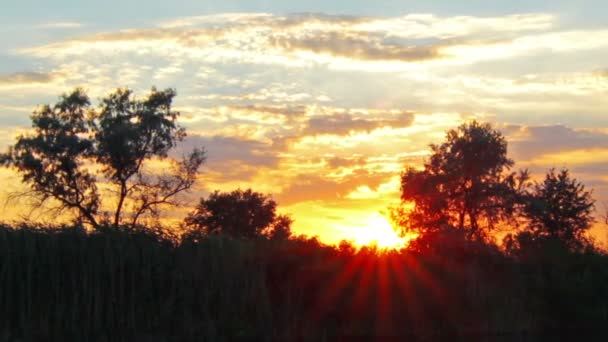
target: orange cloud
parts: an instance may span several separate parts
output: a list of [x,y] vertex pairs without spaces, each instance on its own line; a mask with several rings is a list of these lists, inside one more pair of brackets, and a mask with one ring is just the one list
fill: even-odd
[[570,167],[583,164],[591,164],[603,161],[608,163],[608,148],[592,148],[588,149],[583,149],[562,151],[553,153],[544,154],[526,162],[532,164],[547,165],[557,167],[568,166]]

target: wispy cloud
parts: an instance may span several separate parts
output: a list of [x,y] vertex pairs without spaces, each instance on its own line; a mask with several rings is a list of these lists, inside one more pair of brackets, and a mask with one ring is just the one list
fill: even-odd
[[337,63],[344,59],[364,62],[387,61],[399,61],[407,64],[436,59],[454,60],[467,63],[472,59],[497,59],[550,47],[556,51],[603,46],[600,38],[604,37],[604,32],[586,31],[542,33],[553,27],[555,19],[552,15],[540,14],[515,15],[503,17],[439,17],[431,15],[411,15],[394,18],[377,18],[313,14],[282,16],[266,14],[225,14],[209,16],[183,18],[164,23],[157,27],[100,33],[79,38],[19,50],[21,54],[57,59],[94,53],[113,55],[124,53],[131,53],[169,57],[206,58],[212,60],[266,64],[271,63],[296,66],[333,62],[326,57],[338,57]]
[[44,83],[51,82],[54,78],[53,74],[34,72],[18,72],[15,73],[0,75],[0,84],[13,84]]
[[80,28],[84,26],[83,24],[79,22],[67,21],[64,21],[60,22],[51,22],[40,24],[36,26],[37,28],[46,29],[75,29]]
[[386,127],[405,127],[410,126],[413,122],[414,114],[409,112],[391,113],[376,111],[366,112],[362,115],[355,110],[329,115],[314,116],[309,119],[303,133],[310,135],[326,134],[345,135],[354,132],[369,132],[375,129]]
[[329,33],[316,33],[312,35],[301,37],[274,37],[271,42],[274,46],[290,52],[307,51],[316,54],[328,54],[334,56],[340,56],[358,60],[394,60],[408,62],[421,61],[439,58],[442,56],[436,46],[403,46],[395,44],[388,44],[379,39],[369,35],[360,33],[354,33],[346,34],[339,32],[331,32]]
[[[542,159],[543,161],[551,160],[545,156],[554,156],[562,154],[566,157],[568,152],[586,150],[596,150],[608,147],[608,134],[600,131],[595,131],[587,129],[574,129],[561,125],[546,125],[544,126],[509,126],[505,129],[511,142],[510,146],[515,158],[523,162],[537,162]],[[588,156],[592,158],[600,157],[590,152]],[[561,160],[569,160],[567,157]],[[570,161],[575,162],[575,158]],[[557,162],[556,158],[552,159]]]
[[49,84],[63,79],[63,75],[59,73],[33,72],[27,71],[25,72],[18,72],[6,74],[0,74],[0,89],[8,90],[18,88],[30,87],[34,87],[42,85]]

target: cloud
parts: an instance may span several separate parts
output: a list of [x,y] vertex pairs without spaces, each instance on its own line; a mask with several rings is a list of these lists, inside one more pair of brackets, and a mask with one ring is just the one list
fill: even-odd
[[402,112],[398,114],[385,113],[380,115],[376,112],[365,116],[358,116],[354,113],[345,112],[347,113],[338,113],[330,115],[316,116],[310,118],[302,134],[311,135],[327,134],[344,135],[358,131],[369,132],[375,129],[386,127],[406,127],[411,125],[414,119],[414,114],[409,112]]
[[332,156],[326,160],[327,164],[331,169],[335,169],[344,167],[348,167],[361,166],[366,164],[366,160],[363,156],[359,156],[341,157]]
[[[276,64],[291,67],[304,67],[322,64],[335,69],[407,70],[408,65],[426,61],[453,64],[466,64],[474,61],[500,59],[548,49],[561,52],[605,46],[606,31],[591,31],[543,32],[554,27],[555,18],[547,14],[523,14],[499,17],[477,17],[463,16],[443,17],[417,14],[390,18],[312,14],[273,15],[264,13],[237,14],[179,18],[153,27],[105,32],[18,50],[22,54],[43,58],[64,59],[71,56],[135,54],[160,56],[172,60],[178,57],[199,60],[261,64]],[[389,66],[382,62],[393,62]]]
[[58,78],[58,75],[52,73],[34,72],[15,72],[17,73],[5,74],[0,74],[0,86],[11,86],[30,85],[35,84],[50,83],[54,81]]
[[338,178],[332,178],[309,174],[301,174],[291,179],[288,185],[280,192],[275,195],[282,205],[291,205],[299,202],[314,201],[333,201],[341,199],[346,199],[347,195],[361,186],[376,188],[389,180],[392,175],[380,173],[371,173],[363,169],[358,169],[348,175]]
[[445,17],[429,14],[409,14],[401,17],[385,18],[376,18],[355,26],[356,30],[372,32],[385,32],[390,35],[417,39],[433,37],[444,39],[449,39],[459,37],[483,36],[488,37],[495,36],[499,33],[505,35],[530,31],[541,31],[549,29],[555,25],[556,19],[554,15],[541,13],[531,13],[492,17],[458,16]]
[[509,147],[515,160],[531,161],[544,155],[564,153],[564,152],[578,150],[591,150],[608,146],[608,134],[589,130],[579,129],[575,129],[561,125],[549,125],[545,126],[512,126],[506,128],[506,133],[509,140]]
[[605,69],[601,69],[595,70],[593,74],[596,76],[604,78],[608,78],[608,68],[603,68]]
[[109,32],[103,32],[39,46],[20,49],[16,51],[22,54],[40,58],[63,59],[72,56],[80,56],[92,54],[116,55],[122,53],[135,53],[142,55],[175,56],[175,55],[196,54],[204,50],[206,45],[210,45],[214,41],[220,39],[223,33],[222,29],[195,29],[189,30],[154,28],[145,28],[141,29],[131,29]]
[[63,22],[51,22],[38,25],[37,28],[46,29],[72,29],[79,28],[83,27],[83,24],[76,22],[65,21]]
[[257,21],[272,17],[272,15],[267,13],[225,13],[223,14],[218,14],[198,16],[191,16],[174,19],[166,21],[160,24],[159,27],[171,29],[207,25],[216,26],[233,25],[241,23],[250,23],[253,21]]
[[304,105],[286,106],[288,105],[275,105],[253,104],[237,106],[231,106],[229,107],[231,110],[253,112],[251,113],[263,113],[294,117],[300,117],[307,113],[307,107]]
[[[195,95],[190,97],[190,99],[196,100],[229,102],[238,103],[243,103],[243,105],[247,105],[252,102],[261,103],[270,103],[282,105],[286,103],[297,104],[308,102],[313,99],[313,95],[302,91],[298,92],[293,90],[294,84],[271,82],[262,86],[254,91],[235,93],[233,89],[228,93],[213,93],[202,95]],[[323,95],[317,95],[318,102],[327,102]]]
[[277,47],[290,52],[297,51],[308,51],[318,54],[326,54],[360,60],[392,60],[410,62],[423,61],[442,57],[437,47],[432,45],[424,46],[402,46],[395,44],[389,44],[368,34],[335,32],[323,33],[316,32],[315,34],[303,37],[275,37],[271,39],[272,44]]
[[[303,119],[308,110],[308,106],[302,105],[275,105],[253,104],[241,105],[228,106],[225,111],[227,112],[230,118],[234,119],[254,122],[259,125],[262,124],[272,125],[292,125]],[[284,128],[293,128],[288,126]]]
[[333,15],[321,13],[295,13],[284,16],[265,13],[225,13],[209,15],[184,17],[172,20],[162,23],[158,26],[165,28],[204,27],[232,26],[245,27],[269,27],[275,29],[294,29],[305,28],[309,29],[316,28],[347,28],[355,24],[361,24],[373,19],[369,17],[342,15]]
[[488,40],[464,40],[460,43],[448,45],[442,48],[441,52],[449,56],[448,60],[464,63],[471,63],[489,60],[502,60],[522,56],[549,55],[572,53],[580,51],[600,49],[608,46],[608,30],[569,30],[563,31],[559,30],[550,32],[531,33],[513,37],[506,37],[498,36]]
[[184,140],[172,153],[173,157],[178,157],[186,153],[196,147],[203,147],[207,152],[207,159],[206,166],[211,170],[218,173],[222,180],[227,180],[244,179],[249,178],[258,172],[260,168],[276,168],[278,165],[277,147],[272,144],[268,144],[254,140],[250,140],[227,136],[213,136],[189,135]]

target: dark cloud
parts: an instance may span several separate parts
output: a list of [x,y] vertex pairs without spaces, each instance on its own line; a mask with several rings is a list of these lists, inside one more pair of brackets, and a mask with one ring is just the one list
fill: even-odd
[[364,131],[368,132],[378,128],[390,126],[391,127],[406,127],[411,125],[414,118],[414,114],[409,112],[402,112],[401,114],[388,116],[384,115],[369,115],[365,117],[357,117],[353,114],[349,113],[342,113],[325,116],[319,116],[310,118],[303,133],[309,135],[328,134],[345,135],[352,131]]
[[22,84],[43,83],[47,83],[51,82],[56,79],[56,75],[50,73],[30,72],[16,72],[18,73],[4,74],[5,75],[0,74],[0,85],[11,85]]
[[367,159],[362,156],[357,156],[353,157],[333,157],[325,160],[327,161],[329,167],[333,169],[344,167],[360,166],[365,164]]
[[596,174],[600,176],[608,175],[608,161],[603,160],[595,162],[575,165],[570,168],[573,172],[589,174]]
[[608,148],[608,134],[586,130],[577,130],[561,125],[553,125],[549,126],[536,126],[526,127],[510,126],[503,130],[508,137],[513,134],[516,140],[509,143],[510,152],[515,159],[529,160],[544,154],[581,149],[604,148]]
[[315,53],[321,53],[363,60],[394,60],[411,62],[428,60],[442,57],[438,50],[438,46],[432,45],[420,45],[408,46],[393,44],[389,44],[373,35],[349,32],[327,32],[329,33],[316,32],[316,34],[311,36],[299,37],[288,36],[282,37],[271,37],[271,43],[275,46],[289,51],[300,50],[304,50],[311,51]]
[[[588,150],[589,155],[593,156],[593,150],[608,148],[608,134],[591,130],[573,129],[563,125],[541,126],[521,126],[511,125],[500,129],[508,138],[512,136],[513,140],[509,142],[509,153],[516,161],[521,160],[529,161],[544,155],[577,150]],[[588,189],[594,189],[593,197],[599,201],[605,201],[608,196],[608,182],[605,177],[608,172],[608,161],[599,158],[581,163],[569,163],[563,160],[558,161],[553,165],[532,164],[527,166],[533,175],[541,177],[551,167],[561,168],[565,167],[572,171],[574,177],[583,182]]]
[[212,171],[216,172],[225,180],[246,180],[255,174],[262,167],[267,167],[272,168],[277,167],[278,160],[277,153],[280,150],[273,144],[267,144],[257,141],[224,136],[207,136],[193,135],[185,138],[171,154],[175,157],[181,156],[196,147],[203,147],[207,152],[207,158],[206,167]]

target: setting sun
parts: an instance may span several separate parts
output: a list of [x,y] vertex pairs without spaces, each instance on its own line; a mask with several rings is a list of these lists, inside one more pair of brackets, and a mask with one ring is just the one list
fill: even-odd
[[406,237],[400,237],[395,229],[385,217],[379,214],[373,216],[367,221],[367,225],[359,228],[355,230],[354,243],[359,246],[364,246],[375,245],[380,248],[384,249],[399,248],[404,246],[410,239]]

